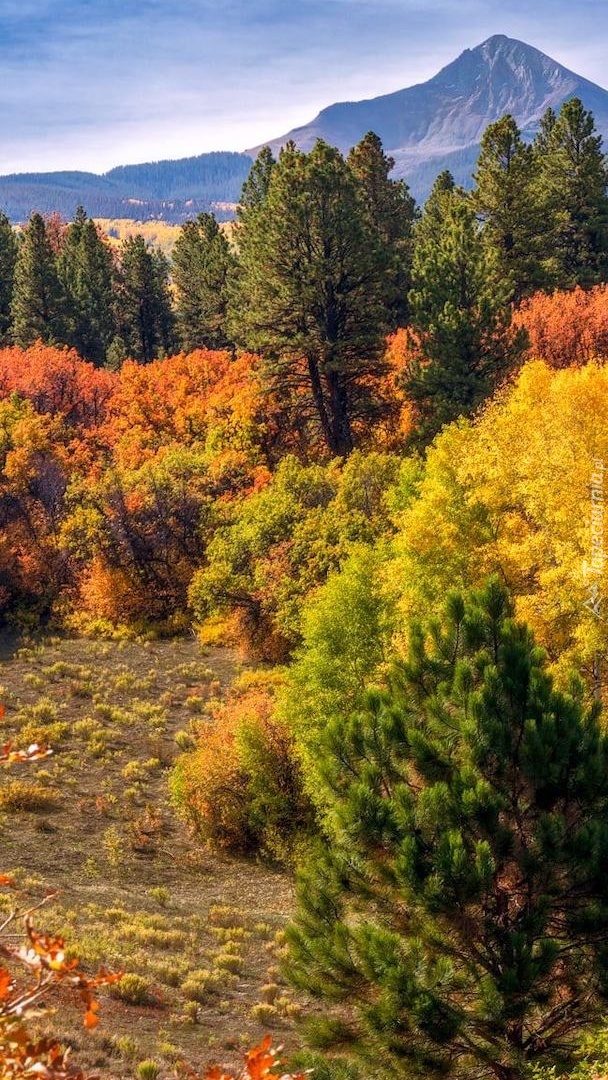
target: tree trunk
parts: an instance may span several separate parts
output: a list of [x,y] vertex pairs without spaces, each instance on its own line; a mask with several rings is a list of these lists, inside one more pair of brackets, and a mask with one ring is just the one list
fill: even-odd
[[331,443],[330,448],[333,454],[345,458],[353,449],[352,435],[348,407],[348,393],[339,371],[332,370],[326,374],[329,401],[328,405],[331,429]]
[[322,383],[320,375],[318,362],[316,358],[309,356],[307,360],[312,395],[317,411],[324,440],[332,454],[340,453],[333,447],[333,433],[325,402]]

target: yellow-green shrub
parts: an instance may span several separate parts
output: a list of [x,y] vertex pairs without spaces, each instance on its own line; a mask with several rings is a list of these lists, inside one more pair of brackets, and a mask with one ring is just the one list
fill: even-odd
[[284,856],[293,837],[310,823],[310,807],[303,790],[300,768],[292,736],[286,723],[275,715],[273,688],[270,675],[264,673],[237,686],[228,701],[216,707],[209,722],[199,725],[196,750],[182,756],[172,773],[171,782],[172,795],[180,812],[199,834],[214,846],[244,853],[257,850],[280,857]]

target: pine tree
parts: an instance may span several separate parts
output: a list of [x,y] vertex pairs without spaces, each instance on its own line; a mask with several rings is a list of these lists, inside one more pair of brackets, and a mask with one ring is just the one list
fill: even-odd
[[349,154],[347,164],[360,185],[373,228],[376,232],[386,259],[385,282],[385,302],[388,312],[387,327],[391,332],[408,324],[407,296],[411,285],[412,230],[416,212],[416,204],[405,181],[389,179],[394,166],[394,159],[384,153],[381,140],[375,133],[369,132]]
[[540,119],[538,131],[534,139],[533,146],[533,151],[537,159],[537,166],[540,166],[542,162],[542,155],[548,151],[551,142],[552,134],[557,118],[555,111],[550,106]]
[[476,188],[473,193],[473,206],[483,222],[485,239],[497,250],[499,271],[513,282],[513,298],[517,300],[539,288],[543,282],[540,260],[540,246],[544,234],[540,211],[534,196],[534,160],[532,148],[523,142],[518,126],[512,116],[507,115],[488,127],[482,139],[480,155],[475,176]]
[[102,238],[94,222],[88,218],[83,209],[79,206],[74,221],[68,228],[58,260],[58,271],[68,298],[70,318],[70,342],[82,357],[97,364],[105,363],[107,351],[115,333],[113,282],[114,273],[112,255],[108,245]]
[[434,223],[440,230],[442,226],[444,213],[445,197],[456,192],[456,185],[452,173],[448,170],[444,170],[437,176],[424,207],[424,213],[417,227],[417,236],[422,232],[428,232]]
[[595,707],[584,708],[582,686],[573,681],[570,696],[555,690],[529,630],[513,620],[508,598],[496,580],[478,595],[450,597],[444,626],[412,627],[409,659],[394,672],[387,690],[370,693],[362,713],[330,723],[317,748],[319,800],[324,807],[329,841],[313,854],[300,882],[297,920],[288,932],[291,981],[320,997],[346,1003],[355,1021],[355,1052],[394,1075],[442,1076],[452,1074],[518,1080],[536,1060],[550,1066],[552,1051],[559,1053],[564,1070],[579,1029],[597,1017],[608,990],[608,875],[608,739]]
[[269,147],[264,147],[259,153],[243,186],[237,209],[237,221],[242,223],[246,221],[248,213],[255,211],[263,206],[267,197],[271,178],[276,162]]
[[260,202],[257,194],[241,214],[238,238],[240,269],[231,306],[231,322],[237,342],[264,355],[270,386],[287,408],[311,420],[331,454],[345,455],[353,448],[353,420],[373,409],[373,376],[380,371],[385,317],[382,302],[384,259],[361,195],[360,188],[339,152],[319,140],[309,155],[288,144],[271,170],[266,197]]
[[551,113],[546,114],[535,147],[538,199],[551,226],[545,230],[548,244],[547,269],[552,284],[557,287],[586,286],[608,280],[608,168],[602,147],[602,138],[597,133],[593,116],[577,97],[564,104],[557,118]]
[[119,328],[119,336],[124,342],[129,356],[144,363],[171,352],[173,345],[173,314],[169,289],[169,264],[162,252],[149,250],[144,237],[139,234],[125,240],[121,246],[117,282],[117,320]]
[[126,345],[123,339],[117,334],[109,344],[106,354],[105,365],[110,371],[119,371],[123,363],[128,357],[128,353]]
[[0,344],[8,344],[11,339],[11,327],[12,321],[11,308],[13,293],[15,268],[18,251],[18,242],[14,231],[8,218],[4,213],[0,213]]
[[209,214],[200,214],[196,221],[187,222],[183,227],[174,248],[172,263],[173,279],[176,290],[176,308],[178,329],[182,348],[188,352],[198,348],[225,349],[230,343],[226,328],[228,301],[228,292],[235,261],[227,241],[214,216]]
[[47,344],[65,344],[68,337],[67,312],[67,300],[57,271],[56,260],[48,238],[45,222],[40,214],[34,213],[23,233],[15,268],[14,285],[11,307],[14,340],[19,345],[26,347],[40,340]]
[[470,201],[462,190],[451,187],[445,175],[434,189],[416,230],[416,242],[413,266],[413,288],[410,294],[411,317],[410,324],[416,350],[406,380],[406,389],[418,411],[417,437],[423,442],[430,440],[443,425],[471,412],[492,392],[503,375],[517,363],[524,344],[522,334],[515,334],[511,327],[512,282],[501,273],[496,252],[485,242]]

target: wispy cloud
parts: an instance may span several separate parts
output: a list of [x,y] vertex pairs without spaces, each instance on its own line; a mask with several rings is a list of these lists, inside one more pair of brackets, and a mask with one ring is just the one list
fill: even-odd
[[529,40],[592,79],[604,81],[608,11],[604,0],[538,0],[532,11],[527,0],[510,0],[508,14],[496,0],[219,0],[0,0],[0,171],[68,167],[103,169],[120,162],[196,153],[210,149],[242,149],[311,119],[320,108],[334,101],[377,95],[424,79],[462,50],[497,31]]

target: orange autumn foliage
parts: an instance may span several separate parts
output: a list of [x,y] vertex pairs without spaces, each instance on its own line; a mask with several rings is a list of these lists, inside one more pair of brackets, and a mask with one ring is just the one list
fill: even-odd
[[214,499],[233,499],[268,482],[267,449],[276,437],[272,403],[261,397],[256,357],[203,350],[142,366],[128,360],[116,374],[82,361],[74,351],[37,345],[28,349],[0,348],[0,610],[22,608],[44,614],[62,597],[61,609],[74,608],[113,621],[162,620],[185,608],[187,589],[203,552],[205,516]]
[[145,365],[127,361],[121,368],[109,406],[106,439],[113,449],[114,459],[120,467],[135,468],[174,445],[182,447],[201,443],[209,449],[247,451],[252,442],[261,437],[264,427],[263,406],[257,376],[257,359],[245,353],[234,361],[228,352],[198,350]]
[[67,451],[65,433],[60,419],[35,412],[29,402],[12,397],[0,402],[0,612],[24,601],[33,601],[44,608],[67,579],[67,562],[58,542],[58,534],[64,510],[64,499],[71,472],[70,456]]
[[261,1043],[246,1054],[243,1069],[237,1075],[225,1072],[220,1066],[213,1066],[206,1071],[204,1080],[272,1080],[276,1078],[282,1080],[304,1080],[306,1074],[301,1072],[296,1074],[283,1074],[280,1069],[279,1050],[272,1048],[272,1036],[266,1036]]
[[68,231],[69,225],[61,213],[56,211],[44,215],[48,240],[55,256],[59,255],[62,249]]
[[273,687],[280,685],[280,675],[274,679],[267,670],[261,675],[249,674],[236,684],[227,700],[215,706],[211,718],[198,725],[195,749],[182,755],[172,775],[171,790],[177,809],[198,835],[216,848],[245,853],[261,850],[277,856],[276,842],[291,832],[306,826],[310,807],[305,794],[293,735],[284,720],[276,715]]
[[119,567],[109,565],[101,556],[95,556],[89,565],[83,568],[79,582],[79,599],[87,612],[94,620],[105,620],[114,625],[137,623],[146,619],[150,612],[150,605],[142,591],[137,589],[136,584],[125,570]]
[[197,750],[181,757],[173,788],[173,794],[179,810],[192,828],[215,848],[245,853],[256,848],[255,838],[249,824],[246,792],[248,780],[238,743],[238,732],[242,721],[241,714],[242,702],[223,703],[215,711],[211,721],[204,720],[197,735]]
[[143,365],[127,361],[117,376],[99,442],[105,448],[95,467],[73,488],[75,508],[64,524],[63,536],[74,556],[78,598],[73,606],[95,617],[117,622],[164,621],[185,610],[189,583],[203,556],[207,523],[215,499],[230,500],[267,482],[268,474],[263,447],[264,438],[271,437],[271,406],[263,401],[258,383],[256,358],[245,354],[234,360],[227,352],[199,351]]
[[416,414],[415,406],[408,398],[403,388],[406,374],[411,363],[417,353],[411,331],[402,327],[387,338],[386,359],[387,371],[380,383],[380,392],[387,401],[392,403],[392,409],[387,411],[388,420],[383,427],[385,438],[382,444],[377,440],[373,443],[380,448],[396,450],[405,446],[414,429]]
[[580,366],[593,360],[608,358],[608,286],[600,285],[586,291],[578,287],[570,291],[558,291],[551,294],[538,293],[523,302],[514,314],[514,327],[526,329],[529,337],[529,356],[533,359],[542,359],[553,368],[563,368],[575,365]]
[[37,412],[60,417],[71,427],[96,427],[104,420],[108,403],[117,380],[115,375],[80,359],[74,350],[56,348],[38,343],[25,350],[16,347],[0,349],[0,398],[15,393],[31,402]]

